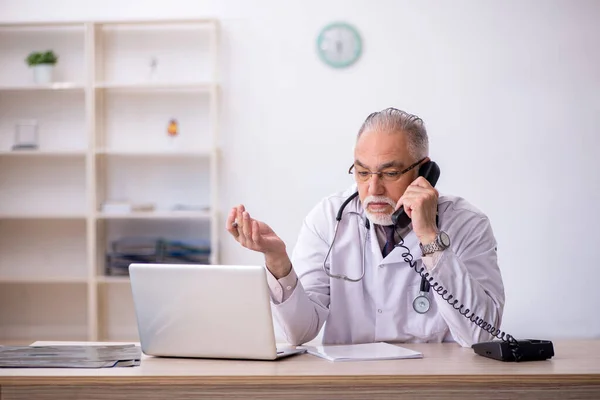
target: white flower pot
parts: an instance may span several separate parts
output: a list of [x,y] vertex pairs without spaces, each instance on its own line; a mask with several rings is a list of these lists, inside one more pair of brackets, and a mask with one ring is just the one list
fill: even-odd
[[50,64],[40,64],[32,67],[34,75],[34,82],[38,84],[47,84],[53,82],[53,71],[54,65]]

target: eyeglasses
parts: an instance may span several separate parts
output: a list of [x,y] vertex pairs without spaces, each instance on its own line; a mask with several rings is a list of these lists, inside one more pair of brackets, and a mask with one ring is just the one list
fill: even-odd
[[372,175],[377,175],[382,181],[387,183],[394,182],[400,179],[401,176],[413,169],[422,163],[425,158],[423,158],[403,170],[390,169],[386,169],[382,171],[375,172],[371,172],[367,170],[360,170],[356,169],[354,164],[349,168],[348,173],[350,174],[354,174],[358,182],[365,182],[369,181]]

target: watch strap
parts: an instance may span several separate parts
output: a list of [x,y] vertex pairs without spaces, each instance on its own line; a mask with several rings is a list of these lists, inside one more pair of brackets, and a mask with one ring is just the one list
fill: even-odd
[[420,244],[421,251],[423,256],[435,253],[437,251],[441,251],[446,249],[446,247],[441,244],[440,236],[441,232],[438,232],[433,242],[429,243],[425,245]]

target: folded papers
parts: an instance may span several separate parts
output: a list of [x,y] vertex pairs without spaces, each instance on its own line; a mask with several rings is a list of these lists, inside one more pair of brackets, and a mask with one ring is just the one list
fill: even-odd
[[347,345],[301,346],[306,348],[308,353],[331,361],[361,361],[384,360],[406,359],[423,358],[423,353],[384,342],[371,343]]
[[131,344],[126,345],[63,345],[41,346],[0,346],[0,368],[102,368],[139,366],[141,362],[141,347]]

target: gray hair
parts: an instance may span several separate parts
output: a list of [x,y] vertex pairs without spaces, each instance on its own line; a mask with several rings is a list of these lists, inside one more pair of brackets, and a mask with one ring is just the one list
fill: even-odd
[[421,159],[429,155],[429,147],[428,136],[422,119],[415,115],[393,108],[387,108],[381,111],[371,113],[365,120],[360,129],[357,136],[357,140],[364,131],[375,129],[391,132],[404,132],[407,136],[409,154],[417,160]]

